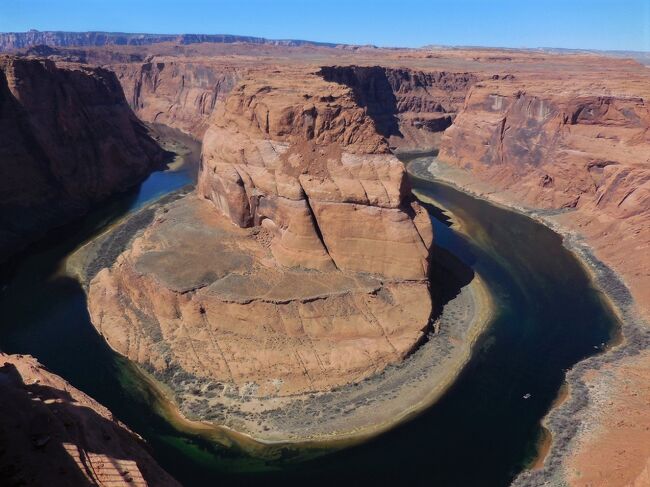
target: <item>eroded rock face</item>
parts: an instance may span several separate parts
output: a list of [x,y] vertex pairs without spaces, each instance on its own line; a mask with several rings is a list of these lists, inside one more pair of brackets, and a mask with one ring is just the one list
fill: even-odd
[[45,368],[31,356],[0,354],[0,443],[2,447],[0,458],[0,476],[4,485],[65,486],[108,485],[123,486],[176,486],[180,485],[155,463],[141,439],[113,417],[110,411]]
[[242,83],[216,112],[213,123],[205,135],[198,191],[239,226],[261,225],[272,234],[271,251],[281,265],[324,270],[335,268],[345,271],[368,272],[399,279],[422,279],[426,277],[428,266],[428,249],[431,244],[430,224],[422,217],[422,234],[413,219],[421,210],[410,198],[402,164],[388,152],[386,139],[377,132],[375,123],[355,101],[349,89],[311,76],[302,84],[295,86],[281,79]]
[[353,66],[322,66],[320,73],[325,80],[334,82],[350,87],[357,103],[365,108],[369,116],[373,118],[381,134],[388,138],[391,144],[406,149],[422,149],[438,147],[440,133],[450,126],[456,113],[462,106],[469,88],[479,79],[476,74],[464,72],[426,71],[413,69],[376,66]]
[[649,313],[650,289],[646,261],[627,258],[650,245],[650,227],[647,222],[650,215],[650,114],[643,89],[635,86],[621,88],[622,81],[611,81],[612,86],[595,88],[584,80],[570,87],[561,81],[545,79],[536,87],[532,80],[499,80],[483,82],[472,89],[462,111],[444,135],[439,158],[469,170],[502,192],[500,196],[504,201],[534,208],[575,210],[562,217],[563,223],[587,237],[599,256],[623,275],[632,289],[643,312]]
[[0,165],[2,172],[0,186],[0,259],[7,258],[10,252],[47,230],[83,213],[92,203],[137,183],[155,167],[162,164],[164,152],[147,134],[147,130],[129,109],[115,75],[103,69],[71,64],[57,65],[50,61],[18,58],[5,56],[0,58]]
[[[321,391],[361,379],[384,368],[386,364],[401,360],[417,343],[427,325],[431,309],[428,287],[424,281],[383,280],[380,276],[340,271],[310,271],[299,268],[289,269],[279,266],[268,246],[268,238],[263,227],[243,229],[234,225],[205,199],[190,195],[160,210],[156,220],[111,269],[102,270],[89,286],[89,308],[94,324],[114,349],[149,368],[172,387],[180,398],[207,383],[236,395],[275,396]],[[179,371],[191,378],[181,385]]]
[[[109,269],[103,269],[89,286],[89,307],[93,322],[114,349],[149,368],[174,389],[180,402],[195,387],[226,388],[230,394],[262,397],[312,393],[355,382],[403,359],[419,342],[428,326],[431,304],[427,281],[428,253],[433,238],[429,217],[410,195],[402,164],[388,152],[388,144],[347,87],[326,81],[312,73],[297,70],[290,75],[242,80],[217,109],[205,134],[197,192],[159,209],[156,218]],[[184,373],[192,378],[181,382]]]
[[112,66],[124,90],[127,100],[139,118],[148,122],[161,123],[181,130],[200,140],[208,125],[208,120],[218,102],[222,101],[240,77],[240,71],[237,67],[211,62],[207,60],[178,59],[167,57],[152,57],[143,63],[120,64]]

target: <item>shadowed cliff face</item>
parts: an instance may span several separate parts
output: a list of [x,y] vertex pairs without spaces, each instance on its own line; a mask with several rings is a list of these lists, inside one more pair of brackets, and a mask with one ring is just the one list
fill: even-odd
[[0,477],[2,485],[75,486],[109,485],[114,486],[176,486],[180,485],[155,463],[141,439],[121,423],[114,419],[108,410],[57,376],[49,372],[31,356],[0,354]]
[[437,72],[427,72],[401,68],[392,68],[377,66],[325,66],[318,72],[325,80],[338,83],[351,88],[356,102],[366,110],[366,114],[373,119],[379,133],[390,140],[393,145],[417,148],[429,146],[434,143],[430,134],[441,132],[451,125],[454,116],[462,104],[469,89],[478,79],[476,75],[469,73]]
[[342,84],[351,88],[356,102],[365,109],[368,116],[373,119],[378,132],[383,136],[400,135],[398,120],[396,116],[398,111],[397,100],[392,86],[387,75],[387,70],[379,66],[369,67],[345,66],[347,67],[323,67],[319,73],[325,80]]
[[93,203],[117,191],[123,190],[138,182],[164,160],[164,152],[147,134],[147,130],[135,117],[126,103],[120,86],[114,74],[106,70],[77,65],[57,66],[50,61],[30,60],[0,56],[0,166],[3,176],[0,181],[0,259],[6,258],[10,252],[52,227],[82,213]]

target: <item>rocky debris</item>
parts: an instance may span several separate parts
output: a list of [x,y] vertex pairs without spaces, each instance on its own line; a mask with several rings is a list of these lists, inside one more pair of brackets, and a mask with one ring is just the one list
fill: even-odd
[[[650,382],[646,379],[650,374],[650,362],[647,349],[638,356],[627,357],[615,365],[609,364],[597,374],[591,371],[585,373],[585,384],[591,407],[581,412],[583,419],[577,440],[572,447],[575,452],[566,463],[565,470],[569,485],[576,486],[601,485],[628,485],[639,487],[650,484],[650,444],[646,441],[650,425],[650,409],[648,402],[650,395]],[[594,428],[594,424],[600,425],[598,429]]]
[[166,154],[147,133],[147,129],[130,111],[115,75],[104,69],[74,64],[56,64],[51,61],[0,56],[0,164],[3,176],[0,180],[0,253],[3,260],[19,247],[41,235],[48,229],[66,222],[87,210],[91,204],[138,183],[153,169],[162,165]]
[[46,369],[31,356],[0,354],[0,473],[1,485],[62,486],[108,485],[113,486],[178,486],[179,484],[155,463],[147,450],[146,444],[134,433],[114,418],[108,410],[89,397]]

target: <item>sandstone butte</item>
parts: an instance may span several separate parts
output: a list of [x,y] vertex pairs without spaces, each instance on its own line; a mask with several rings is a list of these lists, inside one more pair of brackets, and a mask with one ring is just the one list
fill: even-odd
[[160,378],[177,369],[191,377],[255,396],[282,396],[312,393],[355,382],[403,359],[422,340],[432,310],[427,278],[432,229],[428,215],[410,195],[403,165],[390,153],[387,141],[378,131],[377,124],[357,102],[351,89],[303,69],[284,70],[280,73],[242,78],[210,117],[204,136],[197,192],[168,207],[118,259],[114,265],[101,271],[89,285],[89,309],[94,324],[114,349],[151,369]]
[[[172,125],[208,142],[218,132],[253,142],[245,148],[256,163],[235,156],[231,141],[206,144],[199,194],[172,212],[191,212],[192,233],[212,231],[215,242],[228,236],[219,252],[243,254],[234,242],[246,242],[252,261],[269,263],[269,270],[283,269],[283,263],[300,257],[322,266],[337,264],[335,251],[318,252],[319,241],[326,248],[326,233],[309,238],[308,226],[282,227],[290,210],[294,216],[301,201],[312,204],[305,173],[291,171],[279,182],[260,175],[269,167],[303,168],[301,157],[316,147],[319,160],[337,157],[330,144],[307,143],[291,129],[278,135],[275,96],[295,80],[295,93],[316,96],[312,89],[299,89],[300,81],[311,80],[318,86],[327,80],[349,88],[354,102],[373,122],[375,131],[393,147],[439,148],[442,161],[463,170],[462,186],[505,204],[558,213],[563,230],[582,236],[598,258],[614,270],[630,288],[638,315],[648,321],[650,262],[648,212],[648,108],[650,71],[635,61],[588,54],[555,54],[546,52],[486,49],[445,49],[395,50],[345,46],[334,48],[313,45],[298,47],[245,44],[190,44],[174,41],[146,46],[116,46],[36,49],[36,53],[60,61],[74,59],[102,65],[115,73],[132,108],[141,120]],[[631,356],[622,352],[606,366],[577,379],[588,384],[588,401],[582,416],[589,427],[579,433],[563,451],[558,471],[569,485],[648,485],[650,418],[647,397],[649,355],[644,352]],[[151,275],[165,266],[178,267],[178,262],[141,262],[146,251],[164,259],[164,248],[177,235],[159,219],[113,268],[102,275],[108,290],[120,275],[136,270],[136,262]],[[314,175],[318,197],[308,210],[314,216],[336,187],[328,163],[326,173]],[[191,289],[205,281],[155,282],[159,289],[167,288],[175,306],[182,289]],[[206,281],[227,272],[244,277],[246,263],[234,262],[234,270],[206,268]],[[341,147],[340,162],[361,156],[360,146],[353,143],[350,148]],[[353,271],[337,269],[338,274],[324,268],[312,271],[348,278]],[[361,294],[363,286],[375,284],[356,278],[353,294]],[[254,296],[260,292],[242,280],[238,288]],[[296,199],[296,193],[280,193],[300,185],[305,196]],[[213,198],[219,188],[228,188],[228,199]],[[190,308],[194,314],[209,315],[209,307]],[[154,355],[143,343],[142,360]],[[187,252],[202,252],[189,241]],[[252,93],[268,84],[270,92]],[[303,106],[325,103],[314,99]],[[242,104],[249,99],[254,109]]]

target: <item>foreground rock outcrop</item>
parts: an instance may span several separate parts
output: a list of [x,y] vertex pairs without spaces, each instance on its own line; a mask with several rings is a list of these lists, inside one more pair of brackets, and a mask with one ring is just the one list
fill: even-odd
[[389,153],[387,140],[379,134],[372,118],[356,103],[350,89],[299,69],[291,74],[241,81],[217,109],[205,135],[197,191],[159,209],[154,220],[109,269],[101,270],[89,285],[89,308],[94,324],[115,350],[146,366],[173,388],[180,403],[196,389],[256,397],[275,397],[324,391],[363,379],[404,358],[422,339],[432,312],[427,280],[432,231],[429,217],[410,196],[403,165]]
[[112,416],[108,410],[89,397],[46,369],[31,356],[0,354],[0,478],[2,485],[59,486],[85,486],[90,485],[123,486],[178,486],[179,484],[155,463],[142,440]]
[[57,65],[50,61],[2,56],[0,60],[0,164],[3,176],[0,180],[0,260],[8,258],[11,252],[42,234],[48,229],[62,224],[87,210],[91,204],[138,183],[153,169],[163,164],[165,153],[147,133],[147,129],[134,115],[128,106],[116,77],[112,72],[103,69],[73,64]]

